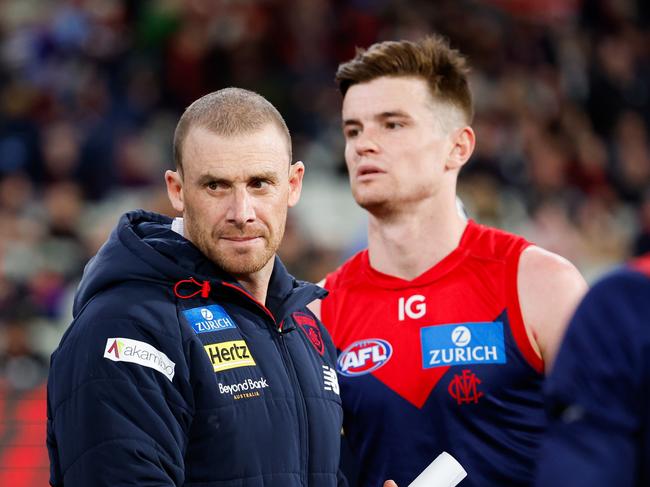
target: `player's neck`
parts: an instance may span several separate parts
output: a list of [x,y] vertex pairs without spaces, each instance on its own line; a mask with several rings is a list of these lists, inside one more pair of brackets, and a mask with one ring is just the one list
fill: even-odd
[[267,264],[260,270],[254,273],[238,275],[234,275],[239,284],[243,286],[249,294],[255,298],[260,303],[265,305],[270,280],[274,265],[274,258],[271,258]]
[[382,218],[370,215],[368,239],[370,264],[375,269],[383,273],[407,280],[411,280],[422,274],[442,260],[458,246],[468,221],[459,214],[454,200],[446,205],[433,205],[430,201],[427,205]]

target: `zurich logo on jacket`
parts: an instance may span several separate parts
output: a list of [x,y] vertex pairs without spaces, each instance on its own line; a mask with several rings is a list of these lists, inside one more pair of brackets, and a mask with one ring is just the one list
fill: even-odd
[[276,257],[266,304],[256,302],[235,280],[209,262],[190,242],[171,229],[171,218],[139,210],[124,215],[106,243],[87,266],[75,299],[74,320],[52,357],[48,388],[48,442],[52,486],[199,486],[203,487],[252,486],[337,486],[342,414],[335,371],[335,350],[325,329],[306,308],[306,304],[326,294],[320,287],[295,280]]

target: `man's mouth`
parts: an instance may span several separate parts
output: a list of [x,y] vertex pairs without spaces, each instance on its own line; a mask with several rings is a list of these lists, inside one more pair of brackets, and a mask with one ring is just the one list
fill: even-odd
[[368,176],[368,175],[379,174],[386,173],[378,167],[373,165],[366,164],[362,164],[364,165],[360,165],[357,169],[357,177]]
[[262,237],[258,236],[222,236],[221,238],[225,240],[227,240],[235,242],[247,242],[255,240]]

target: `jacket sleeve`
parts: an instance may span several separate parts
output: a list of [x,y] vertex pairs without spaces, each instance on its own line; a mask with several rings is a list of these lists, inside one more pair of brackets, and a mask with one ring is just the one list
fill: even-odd
[[87,318],[74,324],[53,356],[48,384],[48,447],[52,463],[51,482],[55,487],[118,486],[178,486],[184,483],[184,468],[183,459],[191,416],[191,400],[187,401],[187,369],[180,337],[165,336],[133,321],[117,319],[92,322]]
[[635,479],[638,457],[636,449],[640,418],[643,410],[642,378],[645,374],[642,342],[647,341],[647,331],[643,331],[650,305],[650,290],[646,284],[644,296],[636,280],[639,276],[630,278],[632,273],[609,277],[595,286],[582,302],[570,324],[555,365],[546,385],[546,401],[550,419],[549,432],[542,446],[538,470],[537,487],[562,485],[598,487],[615,485],[622,487],[637,485]]

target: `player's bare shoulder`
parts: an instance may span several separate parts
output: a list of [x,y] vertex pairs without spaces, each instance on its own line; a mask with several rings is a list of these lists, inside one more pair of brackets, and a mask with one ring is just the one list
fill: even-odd
[[523,251],[520,258],[518,271],[517,286],[522,316],[528,332],[533,336],[548,370],[553,362],[567,325],[577,306],[587,290],[587,284],[577,268],[568,260],[554,253],[536,246],[530,246]]

